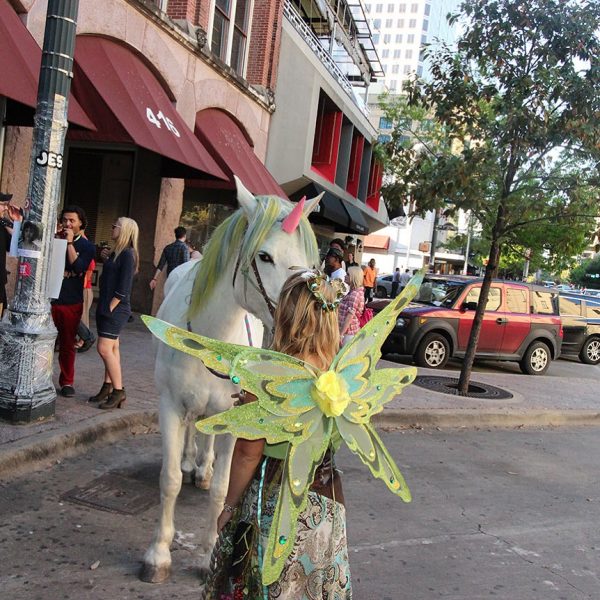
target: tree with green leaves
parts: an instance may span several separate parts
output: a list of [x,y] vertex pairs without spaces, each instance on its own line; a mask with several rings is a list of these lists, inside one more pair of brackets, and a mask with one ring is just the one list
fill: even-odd
[[600,254],[594,258],[588,260],[579,265],[572,270],[569,278],[572,283],[590,289],[600,289]]
[[467,0],[450,20],[464,25],[455,49],[443,44],[426,49],[431,66],[430,79],[413,79],[404,84],[405,97],[384,99],[382,103],[386,117],[395,125],[387,151],[386,167],[389,182],[387,201],[393,203],[410,197],[418,213],[440,209],[449,214],[461,209],[469,211],[489,237],[489,253],[481,293],[459,382],[459,393],[467,393],[484,311],[492,279],[496,275],[502,251],[512,243],[536,236],[550,223],[566,238],[582,223],[592,224],[598,214],[600,141],[600,3],[596,0]]

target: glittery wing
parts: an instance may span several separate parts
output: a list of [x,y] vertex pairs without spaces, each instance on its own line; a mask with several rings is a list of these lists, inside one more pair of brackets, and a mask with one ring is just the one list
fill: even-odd
[[333,420],[324,416],[319,410],[314,409],[321,416],[314,421],[311,433],[307,440],[297,445],[290,445],[286,461],[278,499],[265,550],[262,571],[263,584],[268,585],[276,581],[280,576],[286,560],[294,548],[299,516],[307,505],[309,488],[314,479],[316,469],[321,463],[330,443],[333,426]]
[[393,300],[358,332],[349,343],[340,350],[334,359],[331,368],[343,377],[351,397],[353,398],[363,393],[374,373],[377,363],[381,357],[381,346],[393,329],[397,318],[400,313],[416,295],[423,278],[423,271],[412,278],[399,296]]
[[340,434],[352,452],[358,455],[361,460],[370,470],[374,477],[381,479],[392,492],[407,502],[411,502],[411,494],[401,473],[378,435],[371,425],[367,423],[354,423],[342,417],[336,419],[336,425]]

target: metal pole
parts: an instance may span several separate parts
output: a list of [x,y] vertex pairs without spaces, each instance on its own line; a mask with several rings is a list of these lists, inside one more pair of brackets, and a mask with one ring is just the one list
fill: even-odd
[[471,239],[471,214],[470,211],[468,215],[467,226],[467,240],[465,254],[465,259],[463,268],[462,273],[463,275],[467,275],[468,271],[468,264],[470,247]]
[[48,0],[47,12],[34,127],[29,185],[25,208],[25,220],[34,223],[38,232],[37,249],[20,250],[17,284],[14,301],[8,312],[8,317],[0,325],[0,417],[16,422],[28,422],[54,415],[56,394],[52,379],[53,354],[56,332],[50,313],[50,305],[46,293],[52,243],[54,238],[60,190],[60,181],[67,124],[68,99],[72,76],[78,0]]
[[437,239],[439,218],[439,210],[435,208],[433,225],[432,232],[431,244],[430,255],[430,263],[429,267],[431,272],[435,272],[435,252],[437,243]]

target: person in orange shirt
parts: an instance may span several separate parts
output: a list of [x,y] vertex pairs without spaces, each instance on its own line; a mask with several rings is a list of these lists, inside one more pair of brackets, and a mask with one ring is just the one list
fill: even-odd
[[378,274],[378,270],[375,266],[375,259],[371,259],[368,264],[368,265],[364,270],[364,292],[365,302],[368,302],[373,299],[373,291],[375,287],[376,283],[376,279]]

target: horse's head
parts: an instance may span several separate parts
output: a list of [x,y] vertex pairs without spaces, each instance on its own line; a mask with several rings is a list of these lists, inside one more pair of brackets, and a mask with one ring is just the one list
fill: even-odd
[[190,309],[191,316],[197,312],[214,290],[217,280],[225,276],[232,283],[232,292],[238,304],[257,317],[268,327],[273,325],[272,308],[276,305],[283,283],[291,275],[293,267],[313,267],[319,263],[318,250],[315,237],[307,218],[322,196],[296,204],[274,196],[253,196],[236,177],[239,209],[217,228],[206,246],[200,268],[197,275],[197,283]]

